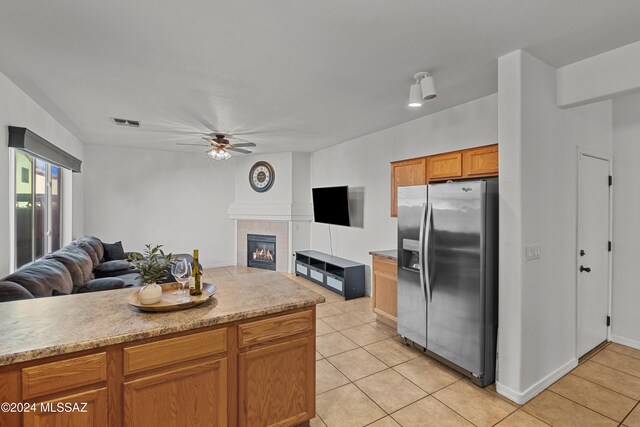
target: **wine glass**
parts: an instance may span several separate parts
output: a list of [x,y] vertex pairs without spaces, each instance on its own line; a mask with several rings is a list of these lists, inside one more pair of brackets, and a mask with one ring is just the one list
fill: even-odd
[[[181,258],[178,258],[172,262],[171,265],[171,274],[178,283],[179,283],[177,270],[177,265],[183,261],[185,259]],[[177,290],[174,291],[170,294],[181,296],[179,295],[184,295],[184,293],[179,286]]]
[[185,303],[191,301],[191,297],[187,296],[185,290],[184,291],[185,284],[189,279],[191,272],[189,264],[183,257],[181,260],[175,263],[172,269],[172,273],[176,279],[180,284],[180,293],[181,297],[177,299],[177,303]]

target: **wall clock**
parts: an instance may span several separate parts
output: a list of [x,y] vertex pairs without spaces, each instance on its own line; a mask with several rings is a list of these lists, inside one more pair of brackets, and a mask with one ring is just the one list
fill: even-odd
[[256,162],[251,168],[249,175],[249,181],[252,188],[254,190],[257,192],[266,192],[273,186],[275,175],[272,165],[267,162],[263,161]]

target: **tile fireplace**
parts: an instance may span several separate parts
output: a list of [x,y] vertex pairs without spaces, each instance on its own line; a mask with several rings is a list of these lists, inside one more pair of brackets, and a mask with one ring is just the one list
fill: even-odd
[[276,270],[276,235],[247,234],[247,266],[271,270]]

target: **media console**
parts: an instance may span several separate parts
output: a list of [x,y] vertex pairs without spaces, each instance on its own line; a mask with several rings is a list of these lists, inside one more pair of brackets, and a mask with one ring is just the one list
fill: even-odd
[[365,296],[365,280],[364,265],[359,263],[313,250],[296,251],[295,272],[297,276],[301,276],[334,292],[342,296],[347,300]]

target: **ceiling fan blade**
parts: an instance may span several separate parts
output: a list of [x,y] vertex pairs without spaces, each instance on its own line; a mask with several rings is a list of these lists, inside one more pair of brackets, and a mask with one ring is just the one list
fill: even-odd
[[227,147],[226,149],[230,151],[246,154],[250,154],[253,152],[248,150],[232,147]]
[[248,143],[253,143],[253,142],[246,139],[235,136],[232,138],[236,141],[242,141]]
[[232,145],[235,147],[256,147],[256,143],[246,142],[244,143],[233,143]]
[[176,143],[176,145],[189,146],[196,146],[205,147],[209,146],[209,144],[195,143]]

